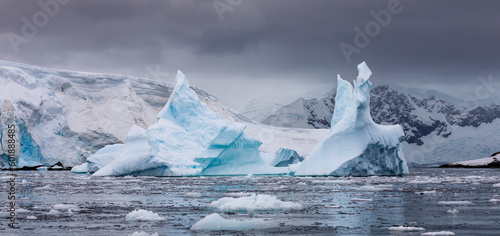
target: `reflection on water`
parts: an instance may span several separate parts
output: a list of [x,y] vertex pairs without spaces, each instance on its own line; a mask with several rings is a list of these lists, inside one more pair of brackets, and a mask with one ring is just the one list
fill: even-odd
[[[164,235],[180,235],[201,233],[188,231],[191,226],[205,216],[214,212],[206,207],[211,202],[226,196],[242,196],[242,192],[274,195],[283,200],[304,203],[304,210],[288,212],[220,213],[226,219],[239,219],[262,218],[280,223],[280,228],[263,231],[251,231],[245,233],[263,235],[272,234],[367,235],[419,235],[423,232],[434,231],[451,231],[459,235],[494,235],[500,231],[500,206],[493,199],[498,197],[500,187],[492,186],[500,181],[500,171],[489,169],[446,169],[414,168],[409,176],[400,177],[337,178],[333,177],[303,178],[283,176],[256,176],[250,179],[243,177],[206,177],[184,178],[132,177],[94,177],[66,172],[39,172],[33,171],[15,172],[18,188],[16,211],[20,228],[14,230],[7,227],[8,219],[7,209],[3,207],[0,215],[3,222],[0,227],[0,235],[129,235],[136,231],[142,231]],[[124,217],[136,208],[152,211],[168,219],[164,222],[127,222]],[[48,214],[56,204],[76,204],[81,211],[63,211],[55,215]],[[401,232],[389,231],[389,227],[403,225],[422,227],[427,231],[413,232]],[[2,184],[1,202],[4,207],[7,203],[8,184]],[[188,192],[203,193],[204,198],[188,198],[182,196]],[[2,182],[7,183],[11,172],[0,172]],[[449,201],[471,201],[472,205],[454,205]],[[231,235],[236,232],[217,232]],[[459,212],[447,213],[454,208]],[[34,215],[36,219],[25,219]]]

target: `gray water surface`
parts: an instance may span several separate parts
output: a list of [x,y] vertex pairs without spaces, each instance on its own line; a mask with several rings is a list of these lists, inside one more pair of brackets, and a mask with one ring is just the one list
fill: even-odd
[[[411,168],[411,174],[401,177],[373,177],[361,178],[262,176],[255,176],[249,179],[244,177],[127,177],[95,177],[63,171],[44,172],[36,171],[0,172],[2,191],[0,201],[2,205],[0,235],[130,235],[135,232],[157,233],[161,235],[196,235],[219,234],[267,235],[271,234],[294,235],[419,235],[424,232],[441,231],[451,231],[458,235],[500,235],[500,201],[491,200],[500,197],[500,188],[493,185],[500,182],[500,170],[490,169],[451,169]],[[244,212],[217,212],[226,219],[245,220],[259,218],[278,223],[280,228],[239,232],[231,231],[206,231],[196,232],[188,230],[194,223],[217,211],[206,207],[213,201],[241,192],[273,195],[284,201],[303,203],[304,209],[296,211]],[[12,229],[7,226],[8,180],[14,173],[18,187],[16,195],[18,229]],[[125,220],[126,214],[137,209],[152,211],[167,219],[163,222],[130,222]],[[82,210],[53,215],[46,214],[57,204],[75,204]],[[423,227],[426,231],[410,232],[390,231],[390,226],[405,226]],[[189,191],[203,194],[203,198],[189,198],[182,196]],[[469,205],[460,204],[444,205],[439,201],[470,201]],[[369,187],[361,186],[376,186],[376,191],[370,191]],[[35,220],[27,220],[26,216],[36,216]],[[453,209],[459,210],[456,214],[446,212]],[[353,201],[356,197],[368,201]]]

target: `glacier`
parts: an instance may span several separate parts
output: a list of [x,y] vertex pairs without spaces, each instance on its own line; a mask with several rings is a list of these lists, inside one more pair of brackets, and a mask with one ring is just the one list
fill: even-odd
[[288,173],[288,168],[277,168],[269,166],[262,158],[259,149],[261,142],[244,132],[246,125],[239,123],[233,123],[216,114],[205,104],[201,102],[194,90],[191,89],[187,80],[182,72],[178,71],[174,88],[166,104],[157,117],[157,122],[146,129],[134,125],[128,133],[122,146],[112,145],[105,147],[89,157],[87,161],[90,172],[94,172],[95,176],[149,175],[158,176],[183,176],[216,175],[273,174],[281,174]]
[[[123,142],[127,131],[132,125],[146,127],[154,123],[157,110],[142,100],[135,92],[130,77],[115,75],[57,70],[4,61],[0,61],[0,134],[0,139],[2,144],[7,142],[5,134],[7,125],[16,125],[16,141],[17,167],[31,167],[40,165],[51,166],[59,162],[66,166],[73,166],[84,162],[88,156],[106,145]],[[6,167],[5,159],[7,150],[7,145],[0,145],[0,167]]]
[[331,129],[328,137],[314,149],[304,161],[293,167],[296,175],[318,175],[351,176],[390,175],[401,175],[409,172],[401,144],[404,138],[404,133],[401,125],[379,125],[374,122],[370,113],[370,91],[372,84],[369,80],[372,73],[364,61],[357,66],[359,74],[354,81],[354,86],[344,80],[338,75],[337,93],[335,99],[336,104],[331,122]]

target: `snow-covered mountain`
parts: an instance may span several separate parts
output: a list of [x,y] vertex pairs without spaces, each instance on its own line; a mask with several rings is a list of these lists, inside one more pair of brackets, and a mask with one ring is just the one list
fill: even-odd
[[255,98],[257,99],[253,99],[250,103],[245,106],[241,112],[241,114],[242,114],[249,118],[258,122],[261,122],[271,114],[275,113],[278,109],[279,109],[284,106],[283,105],[273,102],[269,101],[268,99],[262,98]]
[[[498,145],[494,138],[500,129],[500,105],[496,104],[482,105],[467,109],[467,101],[444,94],[437,91],[384,86],[375,86],[371,94],[371,113],[375,122],[383,124],[400,124],[405,132],[405,152],[407,160],[413,165],[428,164],[438,164],[475,158],[488,155],[498,149]],[[312,99],[308,100],[301,98],[292,103],[281,108],[264,120],[264,124],[283,127],[294,127],[324,129],[330,127],[330,120],[335,104],[335,93],[331,93],[322,99]]]

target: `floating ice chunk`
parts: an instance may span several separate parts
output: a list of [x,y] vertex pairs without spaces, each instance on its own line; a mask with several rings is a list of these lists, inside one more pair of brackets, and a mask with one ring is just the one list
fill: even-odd
[[241,192],[228,192],[223,195],[230,197],[235,197],[250,196],[255,193]]
[[455,233],[448,231],[440,231],[436,232],[426,232],[421,234],[421,236],[451,236],[455,235]]
[[372,192],[385,191],[390,190],[392,189],[384,186],[373,186],[367,185],[358,188],[357,191],[366,192]]
[[25,184],[30,183],[24,179],[21,181],[21,184]]
[[459,211],[455,209],[451,209],[453,210],[447,210],[447,213],[455,215],[459,213]]
[[498,184],[493,184],[493,187],[500,187],[500,183],[496,183]]
[[135,231],[137,232],[135,232],[129,236],[159,236],[159,234],[157,233],[149,234],[143,231],[139,232]]
[[203,196],[203,194],[196,192],[190,192],[186,193],[182,196],[185,198],[202,198]]
[[390,227],[389,230],[392,231],[397,231],[408,232],[425,231],[425,229],[421,227],[404,226],[399,226],[395,227]]
[[249,174],[244,178],[247,179],[251,179],[255,176],[253,174]]
[[426,190],[428,191],[416,192],[415,192],[416,194],[423,195],[431,195],[439,193],[435,190]]
[[441,205],[473,205],[473,203],[469,201],[439,201],[438,204]]
[[89,172],[88,169],[88,164],[87,162],[73,167],[70,172],[77,173],[85,173]]
[[126,220],[129,221],[166,221],[166,218],[162,217],[161,218],[158,214],[151,211],[143,210],[139,209],[141,210],[135,210],[131,212],[126,215]]
[[380,125],[375,123],[370,114],[370,91],[372,84],[368,80],[372,73],[364,62],[358,65],[359,74],[355,81],[353,86],[348,82],[338,77],[337,93],[335,99],[336,103],[329,136],[313,150],[307,158],[296,167],[294,167],[296,175],[318,175],[351,176],[390,175],[400,175],[408,173],[408,168],[404,156],[401,143],[404,138],[403,129],[398,125]]
[[80,211],[80,208],[78,206],[69,204],[57,204],[53,206],[53,209],[60,211],[70,210],[73,211]]
[[38,218],[36,216],[30,215],[32,216],[27,216],[26,219],[31,220],[35,220]]
[[259,194],[260,195],[252,194],[251,196],[245,197],[235,198],[229,197],[225,197],[213,202],[209,206],[210,208],[214,208],[220,211],[244,211],[242,212],[251,211],[280,211],[299,210],[303,209],[302,204],[298,203],[288,202],[282,201],[278,199],[274,196]]
[[42,167],[38,167],[37,170],[38,171],[48,171],[48,167],[44,166],[40,166]]
[[38,187],[34,189],[38,190],[41,190],[52,189],[52,186],[49,184],[42,187]]
[[57,210],[52,209],[46,214],[49,215],[59,215],[63,214],[63,213]]
[[350,200],[353,202],[370,202],[370,203],[374,201],[371,199],[356,198],[354,198]]
[[254,219],[242,221],[236,220],[228,220],[216,213],[207,216],[203,219],[194,224],[189,230],[196,231],[225,231],[223,230],[239,231],[259,229],[264,229],[275,228],[279,227],[279,224],[272,222],[265,221],[261,219]]
[[304,160],[304,158],[298,155],[298,153],[294,150],[289,149],[285,148],[280,148],[275,152],[274,157],[269,163],[271,166],[278,167],[286,167],[292,164],[296,164]]

